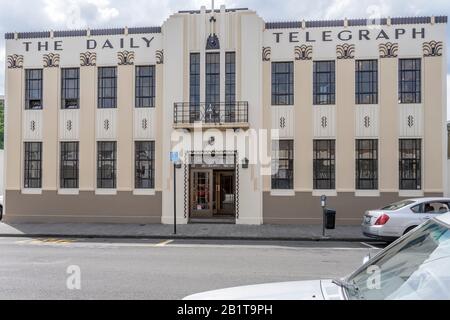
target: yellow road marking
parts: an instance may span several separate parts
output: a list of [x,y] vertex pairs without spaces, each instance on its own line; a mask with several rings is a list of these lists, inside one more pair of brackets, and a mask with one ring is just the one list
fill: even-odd
[[33,239],[17,241],[16,243],[19,244],[27,244],[36,245],[55,244],[69,244],[75,242],[75,240],[69,239],[46,238],[45,238],[35,238]]
[[173,242],[175,240],[168,240],[164,241],[155,245],[155,247],[162,247],[167,245]]

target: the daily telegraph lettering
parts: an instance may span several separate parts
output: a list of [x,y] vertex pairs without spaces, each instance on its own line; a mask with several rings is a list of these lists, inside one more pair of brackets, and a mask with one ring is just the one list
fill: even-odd
[[[103,39],[104,40],[92,39],[86,39],[85,44],[85,49],[88,50],[105,49],[103,50],[112,49],[128,49],[149,48],[151,44],[155,37],[138,37],[140,38],[131,37],[129,38]],[[56,40],[54,41],[27,41],[23,42],[24,48],[27,53],[32,50],[43,51],[64,51],[64,40]]]
[[293,43],[301,43],[299,42],[308,43],[321,42],[344,41],[358,40],[360,41],[383,40],[419,39],[424,39],[426,35],[426,31],[425,28],[414,28],[410,29],[400,28],[391,29],[387,30],[379,28],[375,28],[371,29],[367,29],[351,30],[347,29],[339,31],[327,30],[315,32],[307,31],[275,32],[272,33],[276,43],[288,42]]
[[[426,35],[426,28],[413,28],[409,29],[403,28],[390,28],[387,30],[381,28],[363,29],[352,30],[348,29],[340,30],[307,31],[271,32],[276,43],[307,43],[357,40],[361,41],[382,40],[420,39],[424,39]],[[89,38],[84,41],[86,50],[104,50],[149,48],[154,38],[150,36],[143,36],[139,37],[113,38],[101,39]],[[41,40],[39,41],[24,41],[23,45],[26,52],[35,51],[64,51],[64,40]]]

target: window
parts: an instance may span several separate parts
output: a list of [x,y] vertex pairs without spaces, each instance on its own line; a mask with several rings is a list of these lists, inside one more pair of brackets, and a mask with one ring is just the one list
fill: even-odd
[[117,104],[116,98],[117,84],[116,67],[99,67],[98,70],[98,108],[116,108]]
[[421,103],[421,58],[417,59],[399,59],[399,103]]
[[79,68],[63,68],[61,71],[62,82],[61,87],[61,97],[62,101],[61,106],[62,109],[79,109]]
[[330,105],[335,104],[335,61],[315,61],[314,64],[313,89],[313,99],[314,105]]
[[155,106],[155,66],[137,66],[136,69],[135,94],[136,104],[135,106],[138,108],[147,108]]
[[60,175],[60,188],[78,189],[79,185],[79,142],[61,142]]
[[378,104],[378,60],[356,60],[356,104]]
[[35,188],[39,189],[42,185],[42,142],[25,142],[24,159],[24,188]]
[[292,62],[272,62],[272,105],[294,105],[294,66]]
[[378,140],[362,140],[358,139],[356,142],[356,189],[365,190],[378,190]]
[[227,52],[225,62],[225,100],[225,122],[235,122],[235,113],[236,91],[236,59],[235,52]]
[[400,149],[399,162],[399,188],[402,190],[421,190],[421,139],[400,139],[399,144]]
[[335,140],[314,140],[313,146],[314,150],[313,167],[313,175],[314,189],[321,190],[319,189],[331,190],[335,189]]
[[116,142],[98,142],[97,145],[98,148],[97,153],[97,188],[116,189]]
[[294,140],[279,140],[272,142],[272,185],[272,189],[276,190],[279,189],[286,189],[291,190],[293,189],[294,171]]
[[190,121],[191,123],[199,120],[200,116],[200,53],[190,53],[190,90],[189,94],[190,100]]
[[135,189],[154,189],[154,177],[155,165],[154,161],[155,153],[155,148],[154,141],[135,141]]
[[220,102],[220,53],[206,53],[206,93],[205,97],[206,99],[205,122],[219,122]]
[[42,99],[42,95],[43,75],[42,69],[27,69],[25,73],[25,109],[43,109]]

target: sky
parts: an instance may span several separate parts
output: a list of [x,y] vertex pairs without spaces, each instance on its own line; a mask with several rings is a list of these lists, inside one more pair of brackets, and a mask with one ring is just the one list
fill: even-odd
[[[7,32],[41,31],[48,30],[83,29],[87,28],[149,26],[161,25],[170,14],[181,10],[198,9],[203,5],[210,9],[212,0],[0,0],[0,75],[0,95],[4,94],[4,67],[5,59],[4,38],[3,34]],[[227,8],[245,7],[256,11],[266,21],[285,21],[294,20],[358,18],[398,16],[436,15],[450,15],[450,0],[316,0],[312,1],[292,0],[215,0],[215,7],[225,4]],[[447,84],[449,97],[448,102],[448,116],[450,120],[450,63],[448,63]],[[450,33],[447,32],[447,43],[450,43]]]

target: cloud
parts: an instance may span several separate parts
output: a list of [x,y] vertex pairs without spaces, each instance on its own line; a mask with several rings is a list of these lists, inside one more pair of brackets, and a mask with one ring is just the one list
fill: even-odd
[[119,10],[112,6],[111,5],[109,0],[44,0],[44,10],[50,20],[54,23],[61,24],[65,24],[65,27],[69,29],[87,27],[88,23],[87,19],[95,19],[100,21],[100,23],[106,23],[119,16]]

